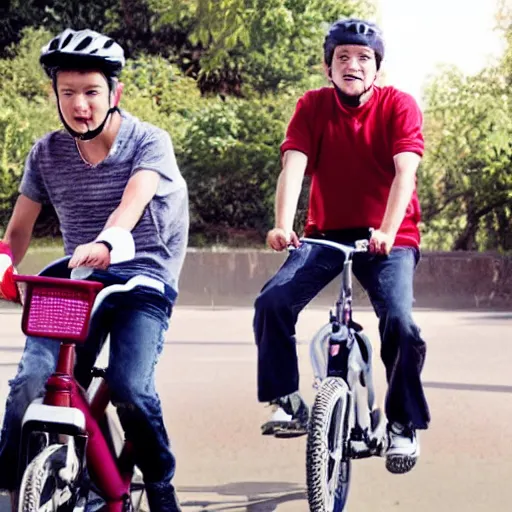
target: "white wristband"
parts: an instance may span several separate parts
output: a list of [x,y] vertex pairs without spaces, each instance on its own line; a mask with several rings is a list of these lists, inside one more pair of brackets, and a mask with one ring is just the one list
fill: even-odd
[[131,260],[135,257],[135,244],[131,232],[123,228],[117,227],[110,227],[105,230],[96,238],[96,242],[104,241],[109,243],[112,247],[112,251],[110,253],[110,263],[113,264]]

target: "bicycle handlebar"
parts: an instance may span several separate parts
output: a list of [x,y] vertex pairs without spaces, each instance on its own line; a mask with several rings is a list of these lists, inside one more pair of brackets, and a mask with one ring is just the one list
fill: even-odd
[[353,246],[327,240],[310,238],[305,237],[300,239],[300,243],[306,243],[315,245],[319,245],[329,247],[340,251],[344,253],[347,258],[351,257],[353,253],[364,252],[368,252],[369,242],[367,239],[356,240]]

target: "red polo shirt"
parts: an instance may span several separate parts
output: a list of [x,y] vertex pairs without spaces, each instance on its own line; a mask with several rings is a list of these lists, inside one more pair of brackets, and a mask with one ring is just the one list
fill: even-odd
[[[305,231],[307,236],[316,230],[322,231],[364,227],[379,228],[383,219],[391,185],[395,175],[394,156],[402,152],[413,152],[423,156],[422,114],[413,97],[392,87],[375,87],[371,98],[361,107],[349,107],[341,103],[333,86],[306,92],[298,101],[295,112],[289,124],[285,139],[281,146],[281,154],[290,149],[300,151],[308,157],[306,173],[312,177],[308,213]],[[418,227],[421,215],[417,194],[415,190],[395,240],[395,246],[419,246],[420,237]]]

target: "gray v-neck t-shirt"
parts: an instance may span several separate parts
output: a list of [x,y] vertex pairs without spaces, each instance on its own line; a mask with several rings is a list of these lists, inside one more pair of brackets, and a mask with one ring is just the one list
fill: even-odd
[[141,218],[132,231],[135,242],[136,252],[135,258],[128,262],[112,265],[108,270],[125,279],[141,274],[158,279],[178,291],[178,280],[186,251],[189,222],[188,195],[186,183],[179,171],[169,133],[139,119],[121,110],[122,123],[107,158],[93,167],[83,160],[73,138],[65,131],[56,131],[46,135],[36,142],[27,158],[19,192],[37,203],[52,203],[58,217],[66,255],[72,255],[77,246],[93,241],[102,232],[109,217],[119,205],[128,180],[139,170],[149,170],[157,172],[161,177],[157,192],[144,211]]

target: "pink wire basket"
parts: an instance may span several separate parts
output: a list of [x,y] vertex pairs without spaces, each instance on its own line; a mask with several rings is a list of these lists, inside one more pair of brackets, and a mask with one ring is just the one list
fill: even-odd
[[37,276],[14,275],[16,282],[23,283],[26,287],[22,320],[22,331],[28,336],[42,337],[79,342],[84,342],[87,336],[92,307],[97,294],[103,288],[103,284],[96,282]]

